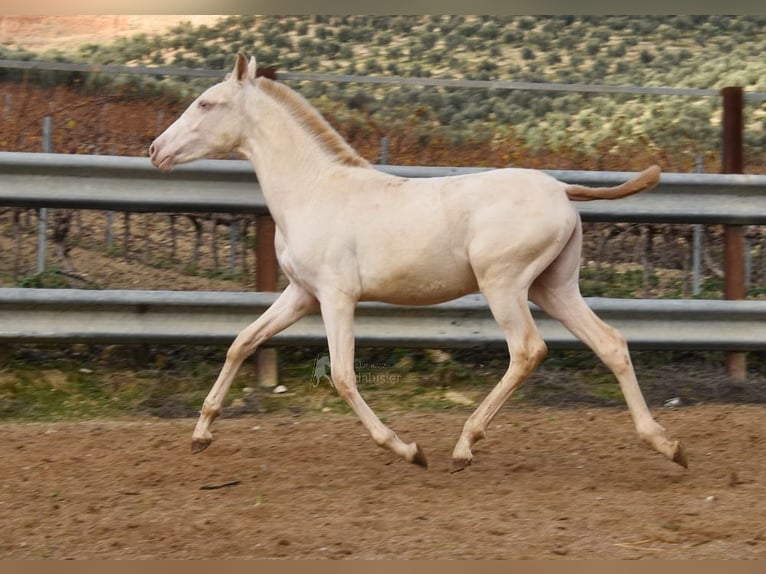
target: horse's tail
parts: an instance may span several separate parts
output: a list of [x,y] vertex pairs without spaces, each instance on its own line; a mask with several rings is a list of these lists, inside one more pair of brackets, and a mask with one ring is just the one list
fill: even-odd
[[565,186],[565,191],[569,199],[575,201],[588,201],[600,199],[616,199],[624,197],[652,188],[659,182],[661,170],[658,165],[652,165],[633,178],[615,187],[590,187],[572,184]]

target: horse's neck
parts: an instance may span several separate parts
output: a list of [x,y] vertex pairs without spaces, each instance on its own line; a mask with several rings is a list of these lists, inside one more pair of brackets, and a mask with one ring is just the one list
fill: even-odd
[[269,96],[254,90],[244,120],[249,124],[248,137],[239,149],[253,164],[269,209],[279,218],[283,210],[289,210],[291,205],[304,205],[311,200],[311,196],[317,188],[317,179],[337,171],[338,166],[319,144],[296,120],[287,110]]

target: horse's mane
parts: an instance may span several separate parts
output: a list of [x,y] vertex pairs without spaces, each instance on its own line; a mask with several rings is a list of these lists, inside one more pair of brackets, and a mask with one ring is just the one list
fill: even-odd
[[370,167],[369,162],[362,157],[346,142],[308,101],[299,94],[284,84],[260,76],[256,81],[258,88],[285,108],[333,158],[344,165],[356,167]]

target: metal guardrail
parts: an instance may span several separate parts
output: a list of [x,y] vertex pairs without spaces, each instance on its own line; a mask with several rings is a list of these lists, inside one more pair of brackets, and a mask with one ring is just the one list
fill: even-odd
[[[250,163],[242,160],[201,160],[164,174],[153,168],[147,158],[0,152],[0,206],[77,208],[139,211],[258,212],[268,211]],[[228,344],[240,329],[264,311],[278,295],[271,293],[240,293],[0,289],[0,342],[59,342]],[[601,317],[622,331],[633,348],[747,351],[766,348],[766,301],[644,300],[590,298],[588,302]],[[752,224],[766,224],[766,175],[663,174],[660,185],[651,191],[614,202],[602,201],[575,204],[585,220],[606,221]],[[359,304],[355,329],[359,346],[440,347],[505,346],[503,335],[491,316],[482,295],[471,295],[448,303],[425,307],[402,307],[377,303]],[[274,338],[272,344],[325,344],[325,332],[319,316],[309,316]],[[547,171],[563,181],[588,185],[614,185],[634,175],[626,172]],[[576,348],[583,346],[559,324],[531,306],[543,336],[551,347]],[[431,177],[471,173],[484,170],[477,168],[377,166],[383,171],[405,177]]]
[[[0,343],[116,343],[229,344],[240,330],[262,313],[279,295],[273,293],[29,289],[0,288]],[[623,332],[633,349],[726,350],[742,351],[766,349],[766,301],[650,300],[587,298],[588,304],[603,319]],[[495,322],[482,295],[476,294],[438,305],[415,307],[363,302],[357,306],[355,333],[358,346],[470,348],[506,347],[503,332]],[[269,345],[326,345],[325,331],[319,314],[305,317],[269,341]],[[531,304],[534,317],[549,348],[584,348],[563,326]]]
[[152,166],[148,158],[67,154],[0,152],[0,206],[98,209],[149,212],[175,211],[194,212],[268,213],[267,208],[251,164],[241,160],[202,160],[176,168],[171,174],[164,174]]
[[[267,213],[268,209],[250,163],[242,160],[202,160],[179,167],[170,174],[164,174],[155,169],[146,158],[134,157],[0,152],[0,206],[100,209],[142,212],[198,212]],[[766,175],[663,173],[659,185],[652,190],[616,201],[579,202],[575,205],[585,221],[618,222],[731,224],[735,225],[766,224]],[[632,177],[633,172],[602,172],[559,170],[544,170],[562,181],[587,185],[613,185]],[[431,177],[473,173],[484,168],[376,166],[379,170],[404,177]]]

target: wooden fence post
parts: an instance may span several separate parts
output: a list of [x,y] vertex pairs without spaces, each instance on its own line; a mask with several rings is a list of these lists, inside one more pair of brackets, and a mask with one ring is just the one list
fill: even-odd
[[[255,267],[256,279],[256,290],[260,292],[277,292],[278,264],[274,245],[275,229],[275,223],[271,215],[258,215],[256,221],[256,263]],[[264,387],[275,387],[278,383],[278,370],[277,351],[273,348],[260,348],[256,353],[256,360],[257,376],[259,384]]]
[[[741,87],[725,87],[720,91],[723,99],[722,136],[723,140],[722,151],[722,173],[735,174],[744,172],[743,141],[743,91]],[[725,298],[731,300],[744,299],[746,294],[745,289],[745,269],[744,250],[745,246],[744,225],[726,225],[724,235],[725,265]],[[728,352],[726,360],[727,369],[731,380],[738,382],[746,381],[746,354],[742,352]]]

